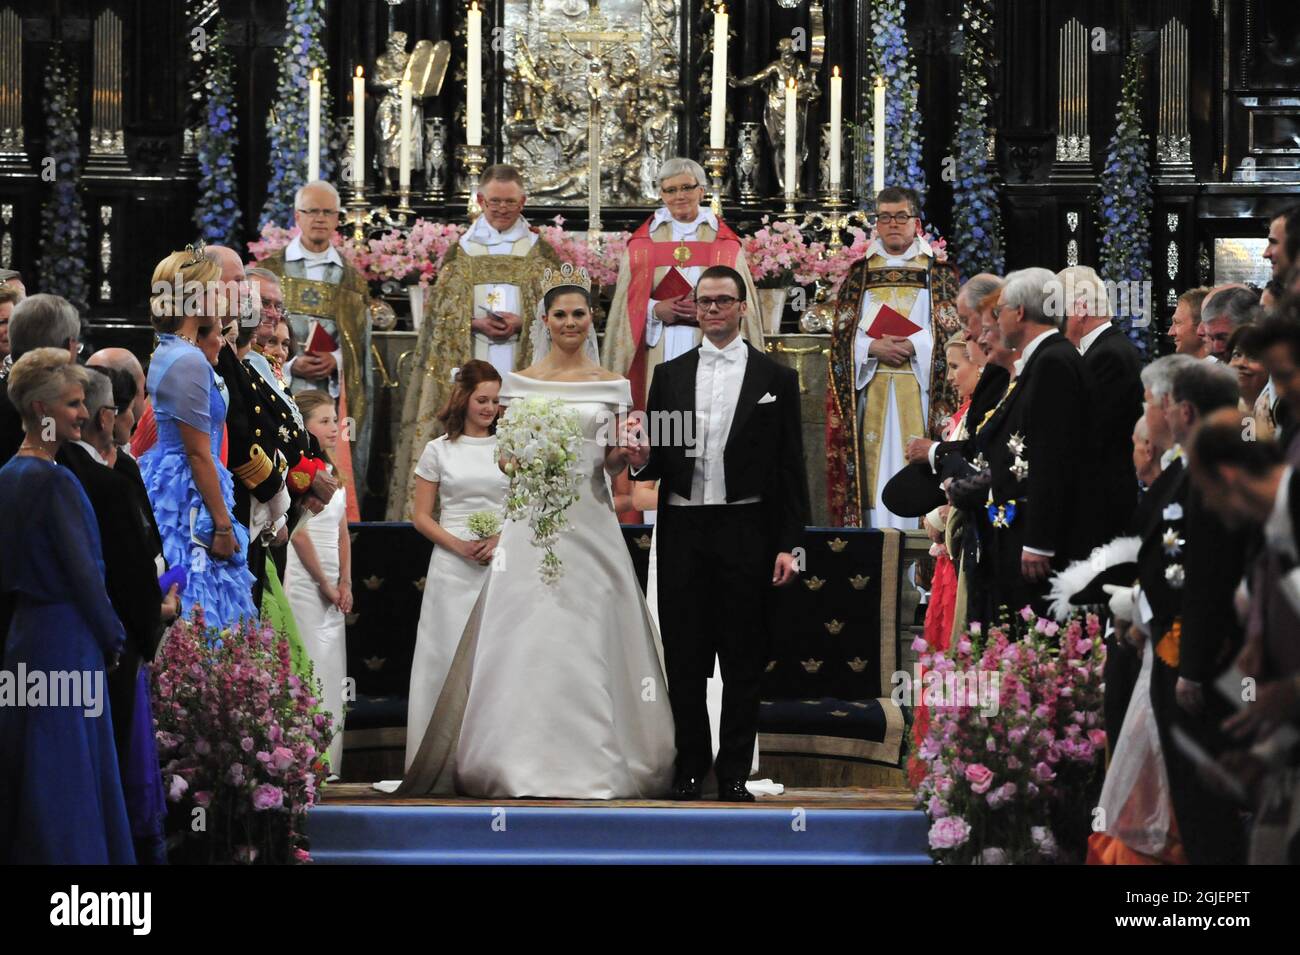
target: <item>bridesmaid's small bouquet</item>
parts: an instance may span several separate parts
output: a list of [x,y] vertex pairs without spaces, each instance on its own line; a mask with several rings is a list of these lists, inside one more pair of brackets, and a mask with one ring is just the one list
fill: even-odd
[[566,511],[578,498],[582,479],[577,467],[584,436],[578,415],[563,402],[556,399],[535,396],[511,402],[497,427],[497,443],[509,484],[505,515],[512,520],[526,518],[533,533],[532,545],[546,549],[539,570],[544,583],[554,584],[563,576],[563,564],[553,550],[560,533],[568,527]]
[[471,513],[467,520],[467,528],[478,540],[485,540],[497,535],[501,531],[502,521],[501,516],[498,512],[486,510]]

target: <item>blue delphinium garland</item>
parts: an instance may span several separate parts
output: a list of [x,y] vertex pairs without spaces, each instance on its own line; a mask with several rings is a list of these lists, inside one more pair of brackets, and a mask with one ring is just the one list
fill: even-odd
[[208,46],[211,55],[209,73],[202,85],[206,95],[205,122],[198,145],[197,157],[200,170],[199,197],[194,220],[204,243],[238,248],[242,213],[238,202],[236,172],[233,159],[237,145],[237,119],[234,100],[231,56],[224,43],[224,27],[219,27]]
[[918,102],[918,84],[905,26],[906,0],[877,0],[872,6],[874,17],[872,25],[874,60],[873,71],[863,105],[865,118],[862,124],[861,182],[873,183],[874,87],[875,75],[884,76],[886,85],[885,127],[888,133],[885,154],[885,185],[910,188],[916,192],[923,207],[926,190],[926,179],[923,166],[921,120]]
[[989,103],[988,84],[985,72],[991,53],[992,9],[986,0],[967,1],[963,9],[963,21],[959,28],[963,34],[960,98],[953,150],[955,165],[953,187],[953,260],[965,278],[981,272],[1003,273],[1005,263],[999,200],[994,167],[989,157],[989,134],[987,123]]
[[1155,313],[1151,295],[1150,221],[1154,210],[1149,157],[1149,137],[1143,126],[1141,109],[1142,87],[1141,56],[1131,51],[1125,62],[1117,128],[1108,145],[1099,210],[1101,235],[1100,268],[1101,277],[1116,288],[1117,322],[1144,355],[1148,352],[1151,339],[1150,319]]
[[54,161],[55,179],[42,208],[39,268],[41,291],[64,296],[84,317],[89,307],[89,293],[87,256],[88,234],[79,188],[80,162],[79,119],[77,110],[79,77],[75,62],[66,62],[61,43],[56,41],[52,46],[45,74],[44,100],[46,105],[47,155]]
[[[288,226],[293,223],[293,199],[295,191],[307,182],[308,81],[313,68],[320,68],[323,77],[327,76],[328,61],[321,38],[324,32],[324,0],[288,0],[286,16],[286,40],[277,55],[278,80],[275,99],[268,121],[268,137],[270,173],[267,196],[259,224],[259,230],[269,224]],[[321,141],[323,145],[332,141],[332,107],[328,83],[323,81],[321,101]],[[323,148],[320,160],[320,177],[329,180],[334,172],[334,160],[329,150]]]

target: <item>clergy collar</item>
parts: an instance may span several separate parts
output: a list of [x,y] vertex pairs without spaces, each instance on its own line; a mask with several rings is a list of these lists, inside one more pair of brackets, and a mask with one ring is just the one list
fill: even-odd
[[528,222],[521,214],[512,225],[502,233],[489,224],[485,215],[480,215],[472,224],[463,236],[463,240],[489,246],[505,243],[513,243],[526,236],[530,230]]
[[934,258],[934,252],[924,237],[917,235],[913,240],[911,246],[900,255],[895,255],[886,251],[879,237],[872,239],[865,252],[865,257],[869,258],[873,255],[879,255],[891,262],[908,261],[922,254]]
[[709,207],[702,204],[693,222],[683,222],[676,220],[666,206],[659,207],[655,212],[651,221],[650,230],[652,232],[665,222],[673,223],[679,231],[693,231],[698,228],[701,223],[708,223],[716,233],[719,229],[718,220]]
[[313,253],[305,249],[301,242],[301,236],[299,235],[293,238],[285,250],[285,261],[307,260],[320,261],[323,257],[325,261],[343,268],[343,261],[337,250],[332,244],[322,253]]
[[1022,356],[1015,363],[1015,372],[1017,379],[1021,375],[1031,356],[1040,344],[1055,334],[1059,334],[1056,329],[1048,327],[1023,347]]
[[1166,450],[1162,455],[1160,460],[1162,471],[1168,469],[1173,463],[1181,458],[1183,454],[1182,448],[1180,444],[1175,443],[1172,447]]

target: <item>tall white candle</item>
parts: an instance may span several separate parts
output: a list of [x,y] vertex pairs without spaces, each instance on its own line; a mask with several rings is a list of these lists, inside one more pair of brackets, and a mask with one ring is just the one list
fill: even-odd
[[885,85],[883,77],[878,76],[875,81],[874,94],[873,159],[873,189],[876,194],[885,187]]
[[797,194],[796,171],[796,128],[796,115],[797,89],[796,82],[792,76],[787,82],[785,97],[785,140],[784,144],[785,182],[785,192],[787,199],[793,199]]
[[308,141],[308,182],[319,180],[321,81],[319,68],[314,68],[309,79],[309,118]]
[[400,148],[399,165],[399,186],[404,189],[410,187],[411,169],[411,146],[412,84],[404,79],[401,85],[401,128],[399,144]]
[[722,148],[725,144],[728,26],[729,18],[724,4],[717,9],[714,20],[712,94],[711,107],[710,144],[711,148]]
[[353,180],[354,188],[359,191],[363,190],[365,181],[365,162],[364,157],[365,127],[365,90],[362,66],[357,66],[353,80]]
[[482,14],[476,1],[469,6],[468,21],[467,84],[467,103],[466,107],[467,125],[467,145],[478,146],[482,144]]
[[842,80],[839,67],[835,66],[830,81],[830,147],[829,151],[830,167],[830,188],[832,192],[838,192],[841,182],[842,113]]

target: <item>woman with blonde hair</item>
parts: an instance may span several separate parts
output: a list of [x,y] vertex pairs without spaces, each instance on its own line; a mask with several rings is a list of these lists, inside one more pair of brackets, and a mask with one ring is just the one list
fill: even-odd
[[[22,418],[25,436],[15,456],[0,471],[0,601],[9,620],[2,657],[9,674],[75,674],[81,678],[59,687],[51,680],[44,699],[0,707],[0,864],[133,864],[135,860],[115,745],[105,677],[123,649],[126,633],[107,596],[98,523],[86,494],[71,471],[54,463],[59,449],[67,442],[79,440],[88,415],[85,404],[86,371],[75,364],[68,350],[44,347],[28,351],[14,364],[7,381],[8,397]],[[29,692],[29,680],[19,677],[20,694]]]
[[220,630],[238,624],[241,618],[257,618],[251,594],[255,579],[247,566],[248,530],[233,518],[233,480],[219,457],[228,402],[224,382],[213,368],[221,342],[221,322],[229,310],[227,296],[221,293],[221,266],[207,253],[192,248],[169,255],[157,265],[153,276],[152,321],[160,339],[148,369],[148,391],[152,395],[158,433],[157,444],[140,458],[140,468],[163,541],[163,555],[168,565],[186,567],[185,606],[201,608],[206,625]]
[[[345,618],[352,608],[350,537],[346,513],[346,493],[334,493],[323,509],[308,519],[306,528],[294,534],[288,549],[284,588],[301,641],[321,687],[323,708],[332,715],[334,735],[328,750],[329,782],[340,776],[343,751],[344,681],[347,676]],[[323,458],[337,477],[333,453],[340,431],[335,401],[327,392],[309,389],[294,396],[306,428],[319,442]]]

